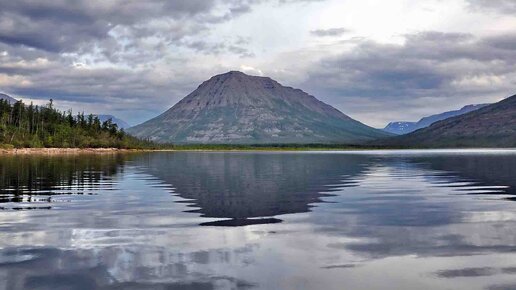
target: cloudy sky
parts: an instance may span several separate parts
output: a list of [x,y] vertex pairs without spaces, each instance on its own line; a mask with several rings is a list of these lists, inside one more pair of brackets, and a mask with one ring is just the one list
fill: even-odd
[[61,109],[71,108],[89,113],[112,113],[134,125],[163,112],[211,76],[231,70],[240,70],[250,74],[269,76],[286,85],[300,88],[368,125],[380,127],[393,120],[416,120],[426,115],[459,108],[465,104],[493,102],[516,93],[516,0],[161,0],[0,0],[0,92],[40,104],[52,97]]

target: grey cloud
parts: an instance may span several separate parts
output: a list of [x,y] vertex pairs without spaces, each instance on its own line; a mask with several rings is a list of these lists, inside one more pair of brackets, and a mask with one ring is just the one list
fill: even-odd
[[310,33],[315,36],[322,37],[326,37],[328,36],[330,37],[341,36],[351,31],[345,28],[331,28],[329,29],[320,29],[311,31]]
[[[124,27],[129,31],[134,30],[136,34],[144,32],[146,37],[158,34],[169,40],[173,40],[199,32],[209,23],[215,23],[225,21],[249,11],[252,1],[235,1],[199,0],[184,1],[180,0],[168,1],[161,0],[145,1],[130,0],[92,1],[80,0],[71,2],[62,0],[56,1],[44,1],[24,0],[18,1],[0,0],[0,42],[15,45],[25,46],[51,52],[67,52],[76,51],[80,47],[97,45],[106,39],[115,38],[111,33],[114,29]],[[174,25],[172,30],[167,26],[159,27],[153,26],[153,21],[180,22],[182,25]],[[180,27],[191,27],[194,23],[196,28],[185,31]],[[219,15],[216,8],[225,12]]]
[[426,31],[415,34],[408,34],[404,36],[409,40],[409,43],[422,43],[435,42],[433,43],[440,42],[444,42],[461,43],[465,41],[473,39],[473,37],[471,34],[463,33],[447,33],[435,31]]
[[99,23],[92,23],[86,26],[79,23],[57,23],[47,20],[34,20],[27,16],[3,12],[0,16],[0,41],[7,44],[14,45],[21,45],[46,51],[54,52],[67,51],[77,49],[79,44],[92,39],[100,39],[105,37],[110,28],[107,24]]
[[516,289],[516,284],[504,284],[502,285],[494,285],[489,287],[488,290],[511,290]]
[[235,15],[247,13],[251,11],[251,6],[247,4],[243,4],[245,5],[241,5],[231,8],[230,9],[231,14],[237,14]]
[[[224,22],[251,11],[253,6],[265,2],[284,3],[278,0],[193,0],[189,1],[177,0],[153,0],[149,1],[127,0],[77,0],[72,2],[64,0],[48,1],[24,0],[16,1],[0,0],[0,52],[7,51],[11,58],[18,57],[17,61],[32,61],[37,58],[43,58],[61,62],[63,66],[68,65],[75,59],[86,58],[91,64],[101,62],[133,67],[158,61],[175,49],[189,48],[196,52],[208,53],[211,48],[211,54],[226,53],[236,54],[241,57],[252,57],[254,53],[246,49],[250,41],[244,38],[228,43],[209,43],[198,36],[209,32],[216,24]],[[2,72],[13,74],[15,69],[20,73],[20,68],[8,68],[4,65]],[[287,3],[305,2],[300,0]]]
[[[450,278],[471,277],[480,277],[491,276],[499,274],[515,274],[516,268],[514,267],[497,268],[487,267],[478,267],[476,268],[468,268],[456,269],[442,270],[435,273],[438,276],[442,278]],[[514,288],[501,288],[504,289],[515,289]]]
[[461,269],[443,270],[436,273],[439,277],[444,278],[448,278],[469,277],[476,277],[491,276],[496,274],[496,273],[495,269],[487,267],[483,267],[481,268],[467,268]]
[[234,54],[238,55],[242,58],[249,57],[254,57],[255,55],[254,53],[243,47],[236,45],[229,45],[227,49]]
[[234,55],[237,55],[242,58],[247,57],[252,57],[255,55],[251,51],[244,47],[246,43],[242,42],[242,38],[238,38],[233,42],[229,41],[229,43],[221,42],[213,43],[209,43],[205,41],[200,40],[187,43],[186,46],[198,52],[205,54],[218,55],[225,52],[229,52]]
[[281,4],[296,3],[308,3],[323,2],[327,0],[279,0],[280,5]]
[[470,6],[473,10],[478,12],[491,11],[504,14],[512,14],[516,13],[516,1],[512,0],[466,0],[469,2]]
[[209,54],[217,54],[221,53],[221,51],[225,49],[225,47],[224,43],[217,43],[211,44],[206,42],[206,41],[199,40],[197,41],[191,42],[187,44],[186,45],[190,48],[194,49],[195,51],[204,53]]
[[486,45],[503,51],[507,51],[505,52],[511,54],[516,50],[516,33],[515,33],[511,35],[506,35],[502,37],[488,37],[484,39],[485,46]]

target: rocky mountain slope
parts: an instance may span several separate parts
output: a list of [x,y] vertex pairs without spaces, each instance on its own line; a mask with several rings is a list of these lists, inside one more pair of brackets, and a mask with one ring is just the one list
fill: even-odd
[[201,84],[198,88],[160,116],[127,130],[130,134],[158,142],[187,143],[263,144],[268,143],[358,143],[390,135],[388,133],[369,127],[347,116],[335,108],[320,101],[301,90],[283,86],[270,78],[247,75],[241,72],[234,71],[215,76]]
[[421,119],[417,122],[405,122],[401,121],[389,123],[383,130],[387,132],[399,135],[407,134],[417,130],[423,128],[427,127],[434,123],[448,118],[465,114],[479,109],[490,104],[476,104],[474,105],[469,105],[465,106],[459,110],[455,110],[429,116]]
[[391,138],[378,142],[385,145],[427,147],[516,147],[516,94],[501,101],[463,115],[458,116],[439,121],[426,128],[418,130],[406,135]]

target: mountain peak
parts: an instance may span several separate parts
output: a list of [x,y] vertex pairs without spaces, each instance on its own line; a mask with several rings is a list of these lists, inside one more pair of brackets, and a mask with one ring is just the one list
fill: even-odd
[[230,71],[225,73],[217,75],[214,76],[207,81],[208,83],[211,82],[223,82],[227,81],[232,80],[243,82],[260,82],[267,81],[272,82],[273,80],[267,77],[249,75],[243,72],[239,71]]
[[217,77],[227,76],[228,77],[236,77],[253,78],[263,78],[263,77],[252,75],[247,74],[241,71],[233,70],[217,75],[213,76],[216,78]]
[[217,80],[225,80],[233,78],[252,78],[256,76],[254,76],[248,75],[240,71],[228,71],[228,72],[216,75],[210,78],[208,81]]
[[249,75],[248,75],[240,71],[234,70],[230,71],[229,71],[221,75],[241,76],[251,76]]
[[486,103],[483,103],[485,104],[474,104],[466,105],[459,110],[460,111],[470,111],[474,110],[479,109],[488,105],[490,104]]

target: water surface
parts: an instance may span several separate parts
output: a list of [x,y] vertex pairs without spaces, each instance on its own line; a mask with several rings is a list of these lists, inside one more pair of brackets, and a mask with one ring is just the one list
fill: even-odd
[[258,153],[254,152],[210,153],[191,152],[47,157],[0,156],[0,289],[333,289],[516,289],[516,150],[440,151],[393,151]]

